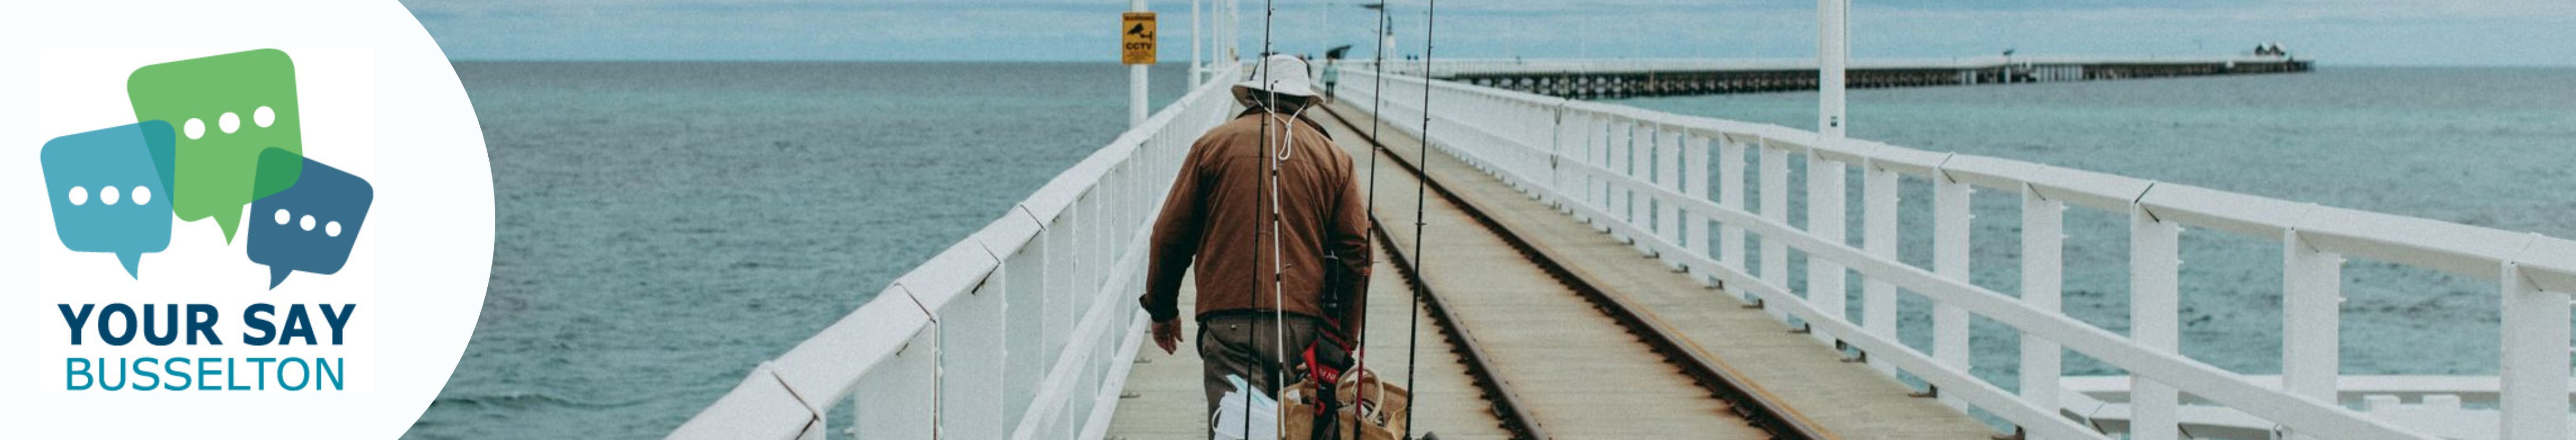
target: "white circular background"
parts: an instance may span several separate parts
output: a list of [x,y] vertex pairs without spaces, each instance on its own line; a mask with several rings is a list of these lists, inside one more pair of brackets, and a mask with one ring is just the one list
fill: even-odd
[[[419,23],[394,0],[250,2],[185,1],[103,2],[17,2],[0,10],[0,111],[0,213],[0,276],[0,412],[7,438],[163,438],[397,438],[423,413],[454,370],[478,316],[490,270],[494,221],[490,167],[473,109],[446,57]],[[72,392],[44,390],[49,380],[59,390],[63,360],[38,357],[38,342],[57,343],[65,325],[47,297],[67,279],[106,285],[129,280],[111,255],[66,252],[53,238],[45,185],[37,155],[43,143],[71,126],[110,127],[103,121],[62,122],[37,104],[50,91],[40,80],[38,60],[60,49],[152,48],[163,53],[210,55],[259,48],[326,48],[372,53],[372,74],[374,114],[369,152],[307,140],[308,152],[327,162],[320,148],[373,163],[371,170],[350,170],[371,182],[377,194],[351,265],[370,259],[372,275],[295,273],[280,289],[371,291],[357,319],[372,327],[371,387],[334,392]],[[239,250],[240,242],[203,244],[212,221],[173,223],[173,256],[144,254],[144,281],[172,277],[184,245]],[[164,303],[100,294],[89,303]],[[42,271],[69,254],[76,274]],[[329,123],[322,109],[308,107],[307,126]],[[329,298],[296,297],[268,302],[329,302]],[[267,273],[240,277],[259,282],[249,291],[262,291]],[[269,221],[270,213],[253,213],[248,221]],[[299,57],[299,83],[309,73]],[[223,305],[227,321],[240,309]],[[136,350],[132,356],[154,356],[151,350]]]

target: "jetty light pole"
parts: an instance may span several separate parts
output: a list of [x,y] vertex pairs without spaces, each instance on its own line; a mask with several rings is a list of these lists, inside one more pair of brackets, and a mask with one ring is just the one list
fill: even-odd
[[1202,0],[1191,0],[1191,34],[1190,59],[1188,73],[1190,88],[1194,90],[1204,81],[1204,67],[1201,56],[1203,38],[1201,31],[1201,6]]
[[1818,132],[1828,139],[1840,139],[1845,136],[1846,70],[1849,55],[1848,32],[1848,18],[1849,0],[1818,0],[1819,24],[1819,87],[1820,95]]
[[[1151,64],[1130,64],[1129,69],[1129,116],[1131,128],[1140,126],[1147,120],[1148,112],[1148,70]],[[1130,12],[1150,12],[1146,5],[1146,0],[1130,0]]]

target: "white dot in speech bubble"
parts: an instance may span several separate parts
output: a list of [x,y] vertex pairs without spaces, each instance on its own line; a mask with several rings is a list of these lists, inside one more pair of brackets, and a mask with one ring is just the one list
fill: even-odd
[[69,202],[75,206],[85,205],[87,203],[89,196],[87,189],[83,187],[76,186],[69,189],[67,197]]
[[200,119],[196,118],[189,118],[183,125],[183,130],[186,137],[193,140],[202,138],[205,130],[204,122]]
[[310,215],[301,216],[300,226],[303,230],[310,231],[314,229],[315,225],[315,219]]
[[101,202],[107,205],[114,205],[118,203],[119,199],[119,192],[116,187],[108,186],[99,190],[99,197]]
[[237,113],[227,112],[220,115],[218,124],[221,131],[225,133],[233,133],[237,131],[240,125],[240,118]]
[[288,224],[291,220],[291,215],[287,210],[283,209],[275,210],[274,219],[275,223],[281,225]]
[[150,191],[147,187],[139,186],[134,186],[130,193],[131,198],[136,205],[141,205],[148,204],[151,199],[152,195]]
[[259,106],[253,113],[253,122],[259,127],[265,128],[270,126],[274,123],[275,117],[275,112],[270,106]]
[[326,234],[331,237],[338,237],[341,233],[341,224],[335,221],[331,221],[326,224],[325,227]]

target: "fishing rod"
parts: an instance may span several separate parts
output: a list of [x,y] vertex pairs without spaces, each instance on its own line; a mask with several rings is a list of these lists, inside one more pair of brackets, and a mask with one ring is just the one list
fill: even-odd
[[[1364,284],[1360,290],[1351,294],[1363,298],[1357,302],[1361,307],[1361,319],[1354,346],[1359,348],[1354,356],[1355,370],[1362,374],[1361,385],[1365,391],[1366,376],[1375,374],[1368,369],[1367,359],[1368,355],[1367,345],[1369,330],[1367,290]],[[1375,61],[1370,68],[1381,72],[1371,75],[1374,82],[1370,94],[1372,98],[1370,142],[1374,143],[1380,134],[1379,127],[1383,125],[1380,117],[1373,117],[1382,111],[1383,95],[1383,79],[1382,68],[1385,58],[1385,45],[1372,42]],[[1375,206],[1375,188],[1378,178],[1378,154],[1372,149],[1366,149],[1369,157],[1369,173],[1367,193],[1364,197],[1364,207],[1366,214],[1367,228],[1374,229],[1378,228]],[[1381,42],[1385,40],[1389,24],[1387,16],[1387,1],[1381,0],[1371,8],[1377,11],[1379,20],[1372,23]],[[1355,422],[1351,428],[1352,438],[1360,437],[1360,418],[1354,410]],[[1370,244],[1363,249],[1375,249],[1376,234],[1365,234],[1364,243]],[[1407,396],[1404,409],[1410,414],[1415,399]],[[1382,395],[1386,386],[1382,381],[1379,385],[1380,405],[1384,404]],[[1416,387],[1408,372],[1407,387]],[[1418,321],[1420,313],[1413,313],[1413,319]],[[1374,255],[1363,255],[1369,260],[1374,261]]]
[[[1262,0],[1262,50],[1257,56],[1261,60],[1252,65],[1252,73],[1257,79],[1255,83],[1262,91],[1262,130],[1260,134],[1260,142],[1266,158],[1270,147],[1270,109],[1278,105],[1278,94],[1270,90],[1270,9],[1270,0]],[[1242,389],[1236,389],[1236,394],[1241,394],[1244,404],[1242,418],[1242,437],[1246,440],[1252,440],[1252,395],[1261,386],[1252,386],[1252,378],[1244,378]],[[1244,291],[1244,296],[1252,296],[1250,303],[1260,307],[1260,294],[1262,290],[1262,278],[1259,265],[1252,265],[1252,276],[1252,287]],[[1262,198],[1270,198],[1276,191],[1266,188],[1252,193],[1258,206],[1266,206],[1271,201],[1262,201]],[[1263,246],[1261,237],[1252,237],[1252,252],[1259,256]],[[1273,301],[1269,309],[1278,309],[1278,301]],[[1213,440],[1217,433],[1212,430],[1207,435]],[[1273,269],[1273,279],[1278,271]],[[1268,180],[1261,180],[1266,186]],[[1261,257],[1255,257],[1256,263]]]
[[[1429,0],[1426,12],[1426,27],[1425,50],[1423,56],[1423,103],[1421,107],[1423,125],[1420,148],[1415,160],[1428,161],[1428,146],[1432,143],[1429,130],[1431,118],[1430,98],[1432,85],[1429,78],[1436,23],[1437,0]],[[1415,221],[1413,263],[1417,277],[1428,268],[1424,261],[1427,256],[1423,254],[1425,201],[1429,167],[1418,168]],[[1410,336],[1414,341],[1408,348],[1408,358],[1405,384],[1414,387],[1411,395],[1420,395],[1420,390],[1415,379],[1415,373],[1418,357],[1420,302],[1426,293],[1424,283],[1414,283],[1413,301],[1415,310]],[[1413,439],[1414,415],[1412,400],[1408,399],[1405,417],[1405,428],[1404,439]]]
[[[1263,156],[1270,156],[1271,112],[1275,110],[1277,102],[1276,92],[1272,90],[1271,74],[1272,66],[1268,58],[1272,48],[1272,17],[1275,11],[1270,0],[1264,0],[1262,50],[1257,55],[1256,72],[1262,95],[1261,109],[1260,142]],[[1251,440],[1252,408],[1252,395],[1258,387],[1252,387],[1248,377],[1246,381],[1247,389],[1238,390],[1243,397],[1242,439]],[[1256,194],[1257,199],[1269,199],[1256,202],[1262,205],[1276,206],[1275,178],[1263,178],[1264,186],[1271,186]],[[1261,278],[1258,273],[1259,265],[1255,264],[1250,268],[1256,272],[1252,279],[1252,289],[1248,290],[1249,304],[1258,305]],[[1274,299],[1272,306],[1274,310],[1274,340],[1280,332],[1276,322],[1278,311],[1282,305]],[[1278,384],[1280,377],[1277,371],[1277,364],[1264,366],[1273,377],[1273,385]],[[1278,274],[1277,262],[1274,258],[1272,278],[1275,298]],[[1275,242],[1277,224],[1275,208],[1270,214]],[[1256,234],[1253,248],[1257,264],[1260,243]],[[1276,163],[1271,163],[1268,172],[1275,174]],[[1279,355],[1284,363],[1284,352]]]

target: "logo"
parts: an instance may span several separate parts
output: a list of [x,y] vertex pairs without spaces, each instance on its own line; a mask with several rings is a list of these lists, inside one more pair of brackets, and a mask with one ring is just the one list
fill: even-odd
[[[121,265],[125,277],[73,280],[92,288],[45,304],[65,327],[61,338],[48,341],[60,358],[59,390],[79,392],[154,391],[347,391],[354,364],[367,361],[367,337],[349,337],[371,297],[362,289],[329,286],[278,292],[293,272],[332,275],[346,267],[363,234],[376,192],[370,181],[307,154],[330,152],[330,148],[307,148],[295,59],[281,49],[258,49],[140,65],[125,73],[122,103],[107,89],[64,103],[98,115],[126,106],[134,122],[51,138],[38,153],[56,238],[73,254],[110,254]],[[185,278],[184,267],[147,271],[145,256],[168,253],[185,247],[183,265],[237,267],[242,259],[267,270],[264,289],[257,284],[154,279],[155,271]],[[86,66],[81,70],[96,75],[117,73],[114,66]]]
[[284,0],[253,2],[132,0],[111,2],[17,2],[0,8],[0,107],[12,122],[0,125],[0,213],[0,256],[0,322],[0,364],[0,406],[8,407],[6,438],[163,437],[394,438],[412,426],[452,376],[478,323],[495,256],[494,178],[479,121],[454,64],[402,3],[390,0]]
[[140,280],[142,254],[162,252],[171,244],[173,217],[180,221],[215,220],[228,244],[239,232],[246,205],[273,222],[252,222],[248,255],[252,261],[269,267],[272,290],[296,271],[330,275],[345,265],[375,197],[368,181],[306,157],[300,129],[294,63],[284,50],[262,49],[149,65],[133,71],[127,82],[128,99],[139,123],[58,137],[44,145],[41,160],[58,237],[72,251],[114,254],[129,276]]

